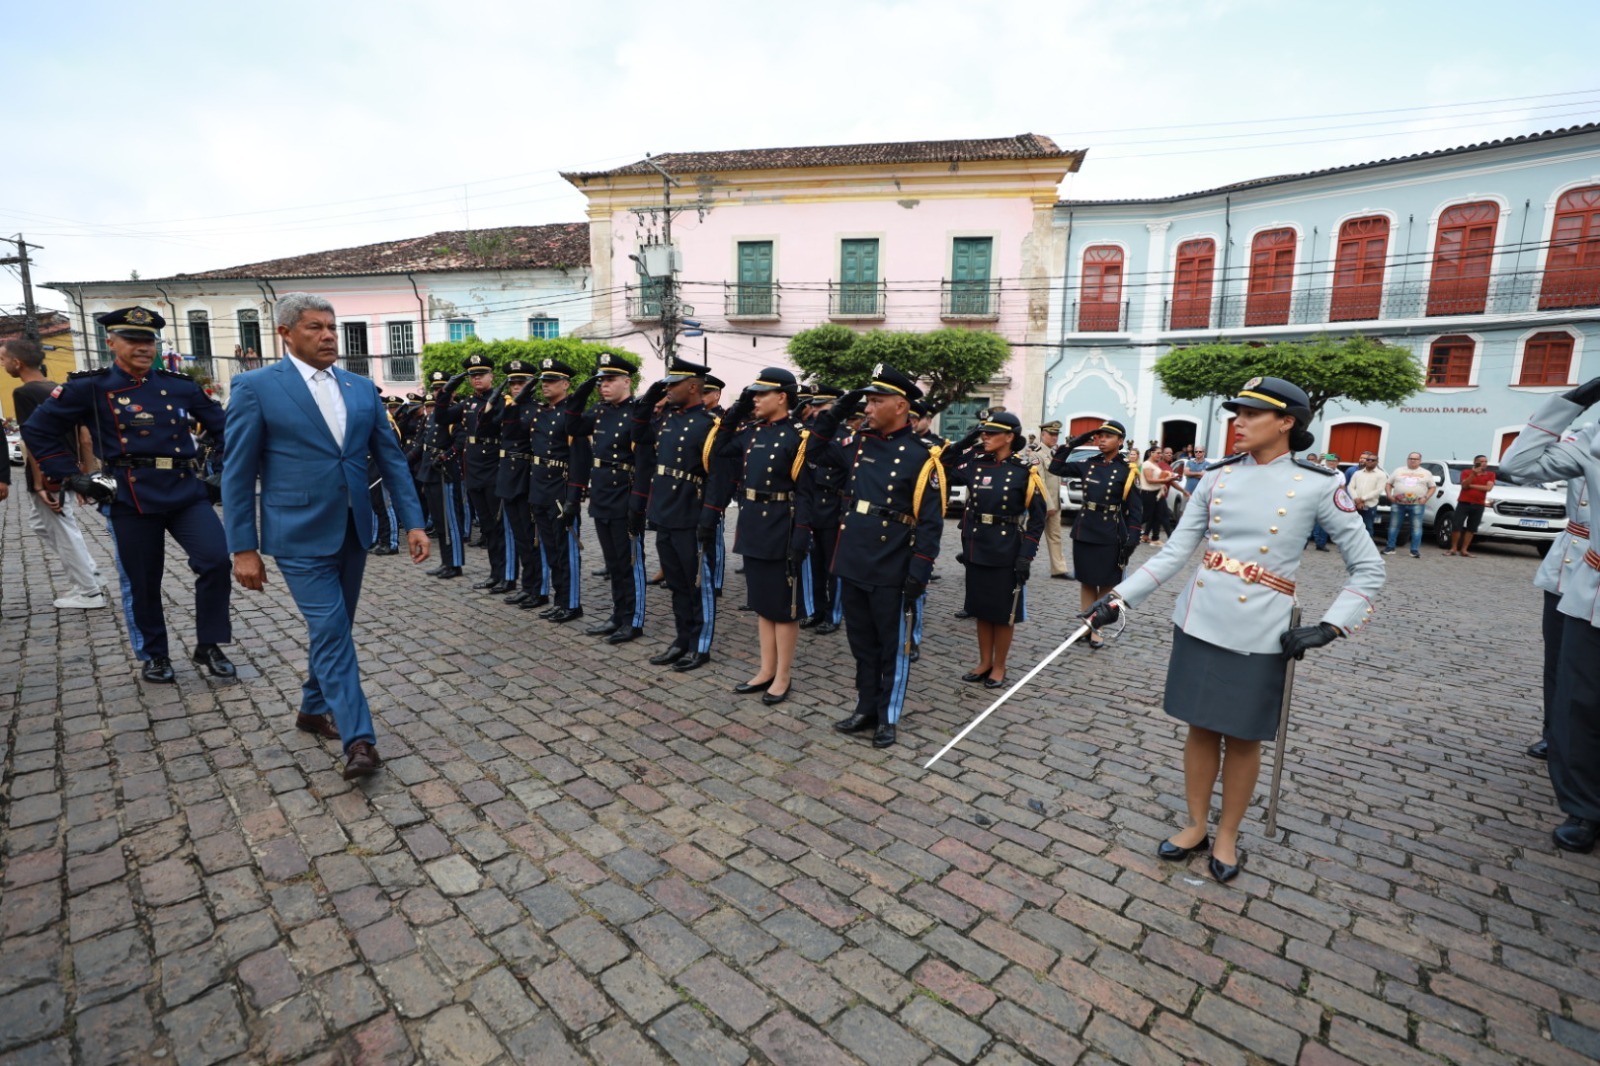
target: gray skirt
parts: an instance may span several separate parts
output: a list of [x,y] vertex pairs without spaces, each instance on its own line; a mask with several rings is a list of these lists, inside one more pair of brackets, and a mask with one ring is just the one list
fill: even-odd
[[1284,686],[1286,662],[1279,654],[1236,652],[1193,637],[1173,625],[1173,643],[1164,696],[1164,711],[1187,724],[1239,739],[1266,741],[1276,737]]

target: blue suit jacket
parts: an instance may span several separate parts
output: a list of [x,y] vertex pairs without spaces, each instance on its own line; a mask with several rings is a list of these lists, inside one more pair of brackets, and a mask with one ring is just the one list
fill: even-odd
[[[406,461],[386,416],[377,387],[368,379],[333,369],[347,412],[344,442],[336,442],[299,371],[287,357],[275,365],[242,374],[232,380],[225,435],[228,445],[222,479],[225,528],[230,552],[257,550],[273,556],[331,556],[341,551],[348,522],[352,521],[364,547],[372,547],[374,528],[367,474],[367,456],[373,456],[390,492],[402,529],[422,528],[424,521]],[[259,486],[259,524],[257,517],[257,482]]]

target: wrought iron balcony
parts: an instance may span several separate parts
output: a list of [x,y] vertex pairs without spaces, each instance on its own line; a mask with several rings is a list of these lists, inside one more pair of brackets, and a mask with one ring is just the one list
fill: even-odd
[[625,289],[626,316],[631,320],[638,321],[659,319],[662,314],[661,288],[656,286],[647,287],[630,285]]
[[781,318],[781,286],[775,282],[766,284],[724,283],[724,317],[731,321],[775,320]]
[[416,354],[412,353],[398,353],[385,356],[385,382],[409,382],[419,380]]
[[347,372],[366,377],[370,377],[370,355],[364,354],[346,354],[340,360],[340,364]]
[[941,318],[947,320],[994,320],[999,317],[1001,302],[1001,283],[997,280],[973,281],[961,281],[943,280],[941,284]]
[[885,282],[830,282],[828,313],[831,319],[869,320],[886,318],[887,286]]
[[1120,302],[1095,302],[1075,301],[1072,310],[1072,322],[1077,332],[1099,332],[1120,333],[1127,332],[1132,302],[1125,300]]

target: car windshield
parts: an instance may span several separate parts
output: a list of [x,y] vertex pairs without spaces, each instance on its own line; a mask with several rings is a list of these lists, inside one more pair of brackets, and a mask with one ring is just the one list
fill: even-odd
[[[1472,464],[1468,463],[1452,463],[1447,466],[1451,479],[1452,483],[1460,485],[1463,471],[1471,468]],[[1490,464],[1486,466],[1486,470],[1498,476],[1498,465]]]

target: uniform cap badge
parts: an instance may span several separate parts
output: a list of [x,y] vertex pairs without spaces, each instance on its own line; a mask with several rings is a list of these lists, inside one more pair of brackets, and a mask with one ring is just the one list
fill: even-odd
[[884,364],[879,363],[874,366],[872,373],[874,378],[878,378],[882,376],[884,369]]
[[1247,390],[1251,390],[1259,387],[1262,383],[1262,378],[1257,376],[1246,382],[1243,388]]

